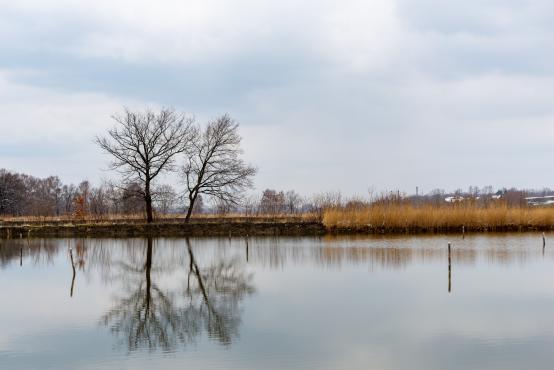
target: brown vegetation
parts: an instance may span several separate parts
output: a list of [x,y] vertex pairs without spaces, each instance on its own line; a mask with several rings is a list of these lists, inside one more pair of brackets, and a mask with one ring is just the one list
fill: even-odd
[[341,230],[352,229],[379,232],[404,231],[452,231],[456,230],[479,231],[525,230],[534,229],[552,229],[554,225],[554,207],[529,207],[525,206],[511,207],[505,202],[500,202],[484,205],[468,202],[455,204],[431,204],[415,205],[411,203],[377,203],[354,207],[337,207],[325,210],[323,217],[323,223],[327,229]]

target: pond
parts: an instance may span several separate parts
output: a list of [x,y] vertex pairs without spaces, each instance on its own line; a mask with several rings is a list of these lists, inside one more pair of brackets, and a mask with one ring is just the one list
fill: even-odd
[[[539,233],[454,236],[372,236],[289,238],[34,239],[0,240],[0,369],[98,370],[103,369],[319,369],[551,369],[554,359],[554,251],[549,244],[552,235],[546,235],[546,249]],[[452,242],[450,255],[447,245]]]

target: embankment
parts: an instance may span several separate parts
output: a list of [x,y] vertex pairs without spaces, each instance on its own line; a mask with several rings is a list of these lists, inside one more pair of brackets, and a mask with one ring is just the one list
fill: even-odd
[[193,219],[188,224],[181,218],[165,218],[149,225],[140,219],[88,220],[81,221],[53,219],[33,220],[25,220],[11,219],[0,221],[0,238],[37,237],[142,237],[231,236],[307,236],[329,234],[399,234],[485,232],[519,232],[554,231],[554,207],[537,208],[523,207],[509,207],[505,204],[495,204],[483,207],[470,204],[450,205],[444,206],[393,204],[389,205],[376,205],[354,209],[340,208],[326,210],[320,222],[316,216],[258,217],[205,217]]
[[272,222],[227,221],[221,222],[193,222],[189,223],[179,222],[158,222],[150,224],[133,222],[129,223],[90,223],[54,224],[34,223],[13,225],[9,224],[0,225],[0,238],[41,237],[165,237],[208,236],[298,236],[323,235],[326,231],[322,223],[309,221]]

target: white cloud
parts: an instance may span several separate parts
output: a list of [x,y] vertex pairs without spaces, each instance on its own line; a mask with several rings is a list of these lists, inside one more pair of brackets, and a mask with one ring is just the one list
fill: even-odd
[[[100,154],[93,141],[95,135],[101,134],[114,123],[109,116],[122,109],[122,105],[136,107],[145,105],[132,100],[94,93],[68,93],[42,88],[18,84],[10,81],[14,74],[10,72],[0,71],[0,115],[2,119],[0,125],[2,133],[0,151],[0,167],[30,173],[39,176],[60,175],[63,180],[76,182],[86,178],[95,178],[108,175],[99,170],[106,167],[104,158]],[[29,71],[19,71],[18,75],[33,73]]]
[[[0,112],[9,122],[17,120],[18,126],[2,123],[4,151],[12,152],[9,167],[41,172],[41,150],[31,150],[36,159],[29,161],[18,154],[38,138],[68,151],[79,148],[74,160],[57,156],[56,161],[101,163],[90,137],[110,125],[109,115],[125,104],[173,105],[193,113],[203,120],[227,111],[242,123],[247,159],[259,166],[258,187],[296,188],[304,192],[337,189],[350,193],[363,193],[367,187],[412,189],[416,186],[455,188],[475,184],[534,186],[550,185],[554,178],[543,171],[554,153],[548,145],[553,137],[554,54],[551,50],[554,28],[548,18],[553,6],[547,1],[518,2],[508,1],[449,3],[429,0],[325,1],[260,0],[214,1],[63,1],[43,2],[37,1],[1,2],[0,31],[0,46],[5,53],[0,64]],[[64,176],[70,164],[51,168]],[[74,167],[79,176],[95,170]]]

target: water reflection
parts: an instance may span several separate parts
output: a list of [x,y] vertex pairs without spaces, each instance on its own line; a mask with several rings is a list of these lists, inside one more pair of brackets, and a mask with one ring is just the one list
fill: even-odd
[[60,240],[28,239],[20,239],[4,240],[0,239],[0,268],[4,268],[16,261],[17,261],[20,267],[22,267],[24,258],[29,257],[30,263],[35,265],[40,264],[45,264],[52,265],[55,257],[60,251]]
[[[519,236],[515,239],[508,235],[495,237],[485,236],[481,237],[467,236],[452,244],[452,249],[449,256],[447,237],[391,238],[340,238],[334,237],[293,239],[295,238],[278,238],[216,239],[196,239],[188,241],[200,249],[214,248],[221,258],[228,258],[219,253],[224,250],[236,252],[242,250],[242,261],[278,269],[283,268],[288,264],[314,264],[333,268],[348,265],[366,264],[372,268],[397,269],[406,267],[411,264],[441,261],[450,258],[451,264],[462,265],[473,265],[480,261],[492,264],[508,265],[513,263],[524,264],[539,257],[554,259],[554,254],[548,254],[544,244],[540,249],[541,241],[540,236]],[[80,239],[76,240],[41,239],[0,240],[0,267],[5,267],[16,261],[21,266],[25,260],[32,265],[50,265],[64,247],[71,266],[84,273],[93,269],[101,270],[103,276],[109,280],[115,278],[114,273],[123,279],[132,271],[144,274],[148,252],[147,241],[139,239],[114,240],[106,239]],[[186,240],[172,239],[161,239],[155,242],[163,243],[164,254],[158,264],[160,270],[171,271],[190,260]],[[115,272],[110,270],[115,266],[119,270]],[[113,245],[121,246],[124,252],[117,248]],[[76,252],[70,256],[69,249]],[[85,264],[90,264],[89,269],[85,269]],[[537,248],[532,248],[532,244],[537,244]]]
[[[554,322],[548,316],[554,306],[554,288],[544,282],[552,278],[554,252],[544,247],[539,234],[467,236],[305,238],[137,239],[21,239],[0,242],[0,289],[6,297],[0,319],[0,369],[74,369],[152,368],[177,369],[184,363],[193,368],[273,368],[367,368],[368,364],[383,369],[505,368],[517,370],[525,362],[546,369],[552,363],[549,348],[553,342]],[[514,352],[523,360],[512,362]],[[454,357],[458,366],[450,366]]]
[[151,275],[154,267],[153,239],[146,239],[144,249],[144,264],[131,264],[121,261],[114,266],[122,270],[118,275],[126,280],[123,295],[114,299],[114,305],[102,318],[102,322],[117,338],[125,338],[125,343],[129,351],[145,348],[152,350],[174,351],[179,344],[186,345],[194,341],[202,332],[206,332],[208,336],[225,345],[230,344],[237,335],[240,322],[240,314],[239,303],[245,296],[254,292],[251,275],[246,274],[237,258],[224,260],[218,259],[208,266],[202,268],[196,259],[190,240],[185,241],[189,262],[179,267],[187,271],[185,281],[174,289],[162,289]]

